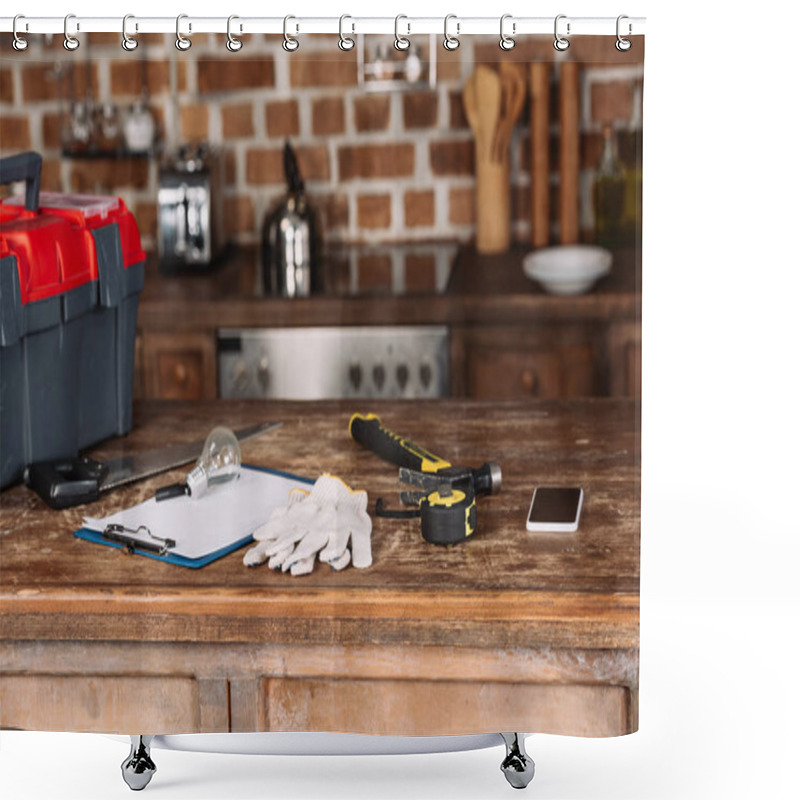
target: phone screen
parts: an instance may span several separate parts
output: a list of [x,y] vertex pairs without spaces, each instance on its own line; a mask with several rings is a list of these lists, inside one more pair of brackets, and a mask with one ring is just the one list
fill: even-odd
[[537,487],[534,491],[526,526],[529,531],[541,531],[568,532],[577,530],[583,496],[582,488],[564,487]]

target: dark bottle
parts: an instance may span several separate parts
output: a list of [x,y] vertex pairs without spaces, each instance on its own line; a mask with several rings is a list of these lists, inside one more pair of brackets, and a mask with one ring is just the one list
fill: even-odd
[[619,245],[624,237],[624,229],[626,178],[625,171],[618,155],[616,141],[611,126],[606,125],[603,130],[603,145],[596,171],[594,190],[595,240],[598,245],[609,247]]
[[284,167],[287,184],[287,194],[265,219],[262,236],[262,267],[265,293],[287,297],[306,297],[317,291],[321,269],[317,218],[308,201],[294,151],[287,141],[284,150]]

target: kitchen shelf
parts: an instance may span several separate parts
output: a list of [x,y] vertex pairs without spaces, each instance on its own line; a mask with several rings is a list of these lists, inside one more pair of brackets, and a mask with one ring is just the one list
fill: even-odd
[[79,151],[74,151],[66,149],[62,149],[61,154],[63,158],[74,160],[106,160],[111,159],[120,160],[149,159],[155,155],[155,150],[141,151],[133,151],[122,148],[123,149],[90,149]]

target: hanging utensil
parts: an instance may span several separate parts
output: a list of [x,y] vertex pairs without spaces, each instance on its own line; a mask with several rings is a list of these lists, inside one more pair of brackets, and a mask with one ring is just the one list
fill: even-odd
[[465,113],[475,138],[475,160],[476,182],[475,201],[476,223],[476,247],[479,253],[499,253],[508,249],[510,242],[510,197],[508,167],[507,163],[499,163],[493,159],[494,142],[502,108],[501,82],[498,73],[486,66],[479,65],[466,83],[463,94]]
[[479,158],[491,158],[493,144],[500,118],[502,102],[501,77],[493,70],[486,66],[480,65],[476,67],[475,75],[479,114],[478,119],[478,126]]
[[511,62],[502,62],[499,69],[502,104],[500,117],[494,139],[493,158],[500,163],[505,159],[515,124],[524,104],[526,84],[523,65]]

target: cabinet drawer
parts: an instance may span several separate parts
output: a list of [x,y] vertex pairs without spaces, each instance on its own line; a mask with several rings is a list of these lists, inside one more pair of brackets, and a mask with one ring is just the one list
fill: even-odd
[[480,348],[469,352],[466,359],[467,389],[469,396],[482,399],[515,399],[527,397],[553,398],[591,396],[597,393],[595,374],[596,370],[596,360],[592,347],[588,344],[558,345],[543,346],[532,341],[528,346]]
[[213,335],[194,334],[190,335],[143,335],[143,353],[146,397],[162,399],[206,399],[216,397],[216,353]]
[[610,328],[608,338],[609,367],[610,375],[610,388],[612,396],[633,397],[637,398],[641,396],[641,327],[636,323],[630,322],[616,323]]
[[197,682],[190,678],[166,676],[106,675],[57,676],[53,675],[5,675],[0,682],[0,727],[33,730],[115,732],[127,733],[143,730],[165,733],[181,733],[200,730],[200,701]]

